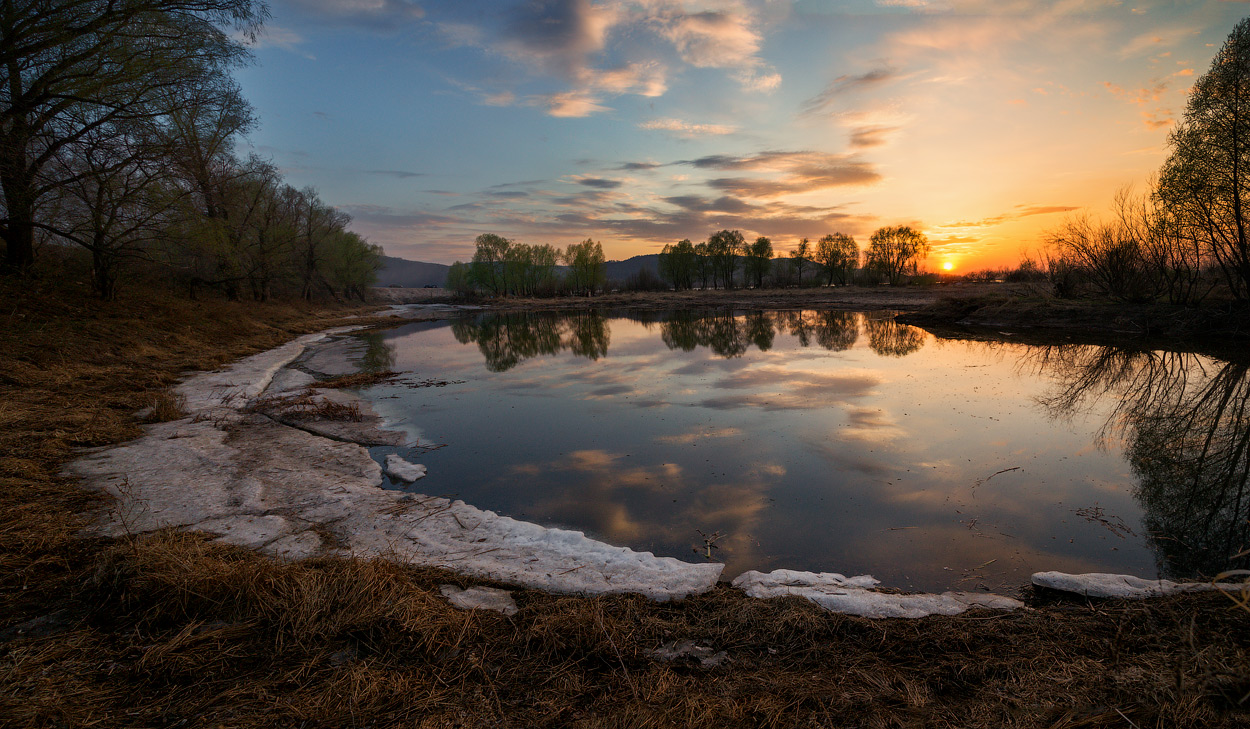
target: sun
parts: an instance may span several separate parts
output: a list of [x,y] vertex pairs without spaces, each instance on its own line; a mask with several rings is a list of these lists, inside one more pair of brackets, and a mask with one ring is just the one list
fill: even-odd
[[942,268],[946,271],[950,271],[953,269],[954,265],[952,262],[948,261],[942,264]]

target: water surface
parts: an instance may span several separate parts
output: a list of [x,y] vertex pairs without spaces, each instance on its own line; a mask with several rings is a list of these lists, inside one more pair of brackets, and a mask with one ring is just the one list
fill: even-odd
[[372,358],[406,373],[405,381],[374,387],[368,393],[384,416],[403,422],[423,444],[446,444],[435,451],[400,450],[430,471],[414,490],[457,498],[514,517],[582,531],[611,543],[689,560],[712,559],[725,562],[727,579],[747,569],[785,568],[874,575],[889,586],[917,590],[1019,588],[1037,570],[1126,572],[1143,576],[1191,577],[1224,569],[1247,536],[1247,368],[1196,355],[1071,345],[1054,347],[944,339],[892,321],[890,312],[801,312],[537,313],[476,315],[452,322],[419,323],[372,336]]

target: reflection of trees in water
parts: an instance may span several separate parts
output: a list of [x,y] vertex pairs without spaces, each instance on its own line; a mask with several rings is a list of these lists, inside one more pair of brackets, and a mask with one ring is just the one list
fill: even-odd
[[864,327],[869,339],[869,346],[873,352],[881,356],[903,357],[918,350],[925,344],[925,334],[923,330],[896,322],[889,312],[873,312],[864,315]]
[[844,351],[853,347],[859,336],[859,323],[860,315],[852,312],[830,311],[817,312],[816,338],[817,344],[826,350],[835,351]]
[[[690,352],[699,347],[707,347],[720,356],[727,358],[738,357],[747,352],[747,325],[730,311],[705,312],[677,311],[661,325],[661,337],[667,348]],[[772,335],[770,322],[767,343],[771,347]]]
[[800,311],[778,312],[778,326],[796,338],[802,347],[809,347],[814,337],[817,344],[825,349],[833,351],[843,351],[852,348],[859,337],[861,314],[853,312],[835,311]]
[[[855,312],[833,311],[736,312],[724,311],[682,311],[651,314],[635,313],[627,317],[650,328],[658,321],[662,340],[669,349],[688,351],[703,347],[726,359],[742,356],[753,346],[763,352],[772,349],[778,330],[790,333],[805,348],[813,343],[829,351],[843,351],[855,346],[862,327],[869,332],[871,348],[881,355],[903,356],[923,346],[925,332],[880,317],[889,315],[880,312],[867,316]],[[452,322],[452,332],[460,343],[477,343],[491,371],[504,371],[529,358],[569,350],[579,356],[596,359],[607,355],[610,338],[607,316],[596,312],[517,312],[485,314]]]
[[1187,353],[1144,352],[1105,347],[1067,346],[1039,350],[1038,368],[1059,378],[1059,390],[1041,401],[1054,416],[1067,416],[1082,411],[1102,397],[1114,397],[1117,402],[1099,438],[1104,443],[1108,437],[1123,437],[1126,456],[1138,480],[1136,496],[1145,510],[1144,520],[1163,575],[1180,578],[1213,574],[1230,567],[1250,567],[1250,558],[1231,559],[1250,537],[1250,380],[1246,363],[1221,362]]
[[579,356],[595,359],[606,355],[610,339],[606,317],[596,312],[581,312],[570,314],[521,312],[515,313],[489,314],[452,321],[452,332],[460,343],[476,343],[485,359],[489,371],[500,372],[510,369],[526,359],[541,355],[554,355],[567,348]]
[[367,345],[360,364],[362,371],[369,372],[383,372],[388,371],[393,367],[395,360],[395,349],[394,345],[386,341],[383,332],[368,332],[357,335]]

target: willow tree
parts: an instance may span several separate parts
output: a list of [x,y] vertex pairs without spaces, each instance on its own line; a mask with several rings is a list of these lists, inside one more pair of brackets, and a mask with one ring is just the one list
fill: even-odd
[[769,272],[774,254],[771,239],[761,236],[747,246],[744,252],[746,259],[744,267],[744,274],[746,278],[754,282],[755,288],[762,288],[764,276]]
[[22,271],[33,262],[35,230],[58,233],[54,225],[37,214],[43,198],[72,181],[52,174],[51,162],[88,136],[127,119],[150,118],[169,110],[162,103],[171,91],[222,73],[248,56],[245,47],[227,32],[232,27],[254,34],[268,12],[260,0],[6,0],[0,4],[0,191],[3,201],[0,235],[5,241],[5,268]]
[[829,287],[835,284],[835,277],[838,283],[846,284],[857,267],[859,259],[859,250],[853,237],[840,233],[823,236],[818,242],[814,258],[825,270]]
[[1214,59],[1209,70],[1193,85],[1183,120],[1170,135],[1171,154],[1160,174],[1157,194],[1170,211],[1180,215],[1189,234],[1200,240],[1209,257],[1219,268],[1233,296],[1240,300],[1250,299],[1250,211],[1246,210],[1250,202],[1250,21],[1250,17],[1237,24]]
[[900,283],[904,275],[916,273],[920,261],[927,257],[930,249],[926,236],[908,226],[899,225],[883,227],[874,232],[871,237],[867,260],[868,265],[883,274],[892,286]]

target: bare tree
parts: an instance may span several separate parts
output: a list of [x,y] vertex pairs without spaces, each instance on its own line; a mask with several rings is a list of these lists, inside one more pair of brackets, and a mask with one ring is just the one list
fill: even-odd
[[22,271],[32,263],[35,229],[59,232],[49,221],[36,219],[40,199],[75,180],[53,173],[65,171],[52,163],[67,147],[124,121],[151,118],[169,110],[160,103],[170,91],[222,72],[247,57],[245,48],[222,28],[228,24],[254,34],[268,10],[257,0],[6,0],[0,4],[0,152],[0,189],[4,202],[0,231],[6,245],[5,268]]

